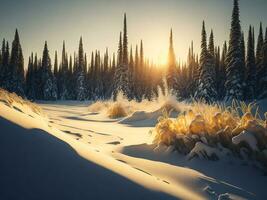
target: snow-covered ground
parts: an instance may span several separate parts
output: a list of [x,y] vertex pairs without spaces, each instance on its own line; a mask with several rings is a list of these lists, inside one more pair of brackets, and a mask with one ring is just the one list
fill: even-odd
[[267,177],[253,166],[234,159],[211,161],[195,159],[189,161],[186,157],[173,152],[171,148],[161,147],[156,148],[152,143],[153,138],[149,131],[154,127],[157,112],[137,113],[123,119],[109,119],[104,112],[93,112],[88,109],[89,102],[40,102],[39,106],[43,108],[43,113],[32,110],[26,105],[13,102],[9,105],[4,101],[0,101],[0,199],[165,199],[267,199],[266,185]]

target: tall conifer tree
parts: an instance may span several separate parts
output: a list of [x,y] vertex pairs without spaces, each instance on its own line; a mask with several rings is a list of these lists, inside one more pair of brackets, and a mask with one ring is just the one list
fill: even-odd
[[9,70],[11,71],[11,75],[9,84],[7,85],[7,89],[12,92],[14,92],[21,96],[25,97],[24,88],[25,81],[24,74],[24,62],[22,50],[20,43],[19,35],[17,29],[16,30],[14,39],[12,43],[12,48],[11,52],[10,65]]
[[232,18],[230,36],[228,51],[226,61],[227,65],[226,70],[226,81],[225,85],[226,91],[226,99],[229,100],[233,99],[242,100],[244,96],[243,92],[243,88],[242,75],[239,71],[243,71],[244,66],[242,66],[242,55],[240,46],[241,40],[241,29],[239,17],[239,5],[238,0],[234,0],[234,6],[232,16]]
[[250,25],[249,30],[247,46],[247,50],[246,67],[246,82],[247,86],[245,91],[246,97],[246,99],[253,99],[255,98],[256,80],[256,70],[255,55],[255,51],[253,37],[252,28]]

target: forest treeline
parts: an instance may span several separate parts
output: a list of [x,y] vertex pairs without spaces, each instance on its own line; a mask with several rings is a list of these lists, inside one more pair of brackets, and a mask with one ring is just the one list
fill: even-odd
[[119,91],[130,100],[141,101],[145,99],[151,100],[158,97],[160,89],[163,93],[167,91],[181,99],[195,98],[210,102],[235,99],[240,100],[250,100],[267,98],[267,27],[264,35],[262,24],[260,22],[259,35],[255,40],[254,27],[250,26],[248,36],[245,43],[244,33],[240,24],[238,0],[234,0],[234,5],[232,15],[229,42],[225,42],[223,46],[215,46],[215,38],[212,29],[208,41],[204,20],[202,25],[201,44],[201,51],[199,55],[194,52],[193,41],[189,48],[188,59],[186,63],[177,63],[173,45],[173,34],[171,30],[167,67],[161,69],[146,59],[144,53],[143,40],[133,48],[128,43],[127,23],[126,14],[124,16],[123,31],[119,34],[118,53],[110,55],[108,49],[102,54],[97,50],[92,52],[88,57],[83,49],[83,41],[80,37],[78,51],[72,55],[68,54],[64,42],[61,54],[61,60],[58,59],[58,51],[55,52],[54,62],[52,65],[47,42],[45,42],[42,58],[33,52],[29,58],[27,70],[24,69],[24,60],[19,35],[17,30],[10,50],[8,41],[3,40],[0,56],[0,87],[32,100],[81,100],[116,99]]

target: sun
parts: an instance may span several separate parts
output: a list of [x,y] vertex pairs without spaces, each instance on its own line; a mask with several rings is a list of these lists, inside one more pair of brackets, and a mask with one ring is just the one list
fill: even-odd
[[167,54],[163,52],[161,52],[157,57],[157,63],[158,65],[163,67],[167,65]]

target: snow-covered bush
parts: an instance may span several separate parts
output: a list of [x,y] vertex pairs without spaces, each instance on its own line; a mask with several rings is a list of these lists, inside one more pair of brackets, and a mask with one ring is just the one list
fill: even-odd
[[[159,144],[163,144],[168,146],[173,145],[178,152],[191,155],[190,157],[195,156],[207,158],[221,157],[216,153],[218,146],[229,149],[234,153],[240,155],[242,150],[246,149],[250,157],[255,158],[262,158],[259,160],[264,160],[267,147],[267,126],[266,128],[267,119],[263,120],[259,117],[255,104],[248,104],[233,102],[232,106],[227,107],[216,104],[206,104],[199,102],[193,102],[191,106],[186,110],[178,115],[177,118],[171,118],[166,115],[160,117],[153,132],[154,134],[154,143]],[[209,152],[205,151],[209,148]],[[196,154],[196,149],[198,150]]]
[[111,100],[103,101],[97,101],[89,106],[88,109],[91,112],[101,112],[105,114],[110,112],[108,111],[115,106],[113,105],[118,103],[122,107],[123,107],[128,116],[136,112],[142,112],[160,116],[164,112],[166,112],[171,115],[171,113],[175,114],[175,116],[185,108],[183,107],[188,107],[188,105],[184,103],[180,102],[177,102],[175,98],[171,96],[160,96],[159,98],[155,99],[152,101],[144,100],[141,102],[133,101],[135,100],[130,101],[124,97],[123,96],[123,95],[119,93],[116,101],[115,102]]
[[124,107],[119,103],[114,103],[110,108],[109,106],[108,113],[108,117],[114,119],[123,117],[127,116],[127,114]]

